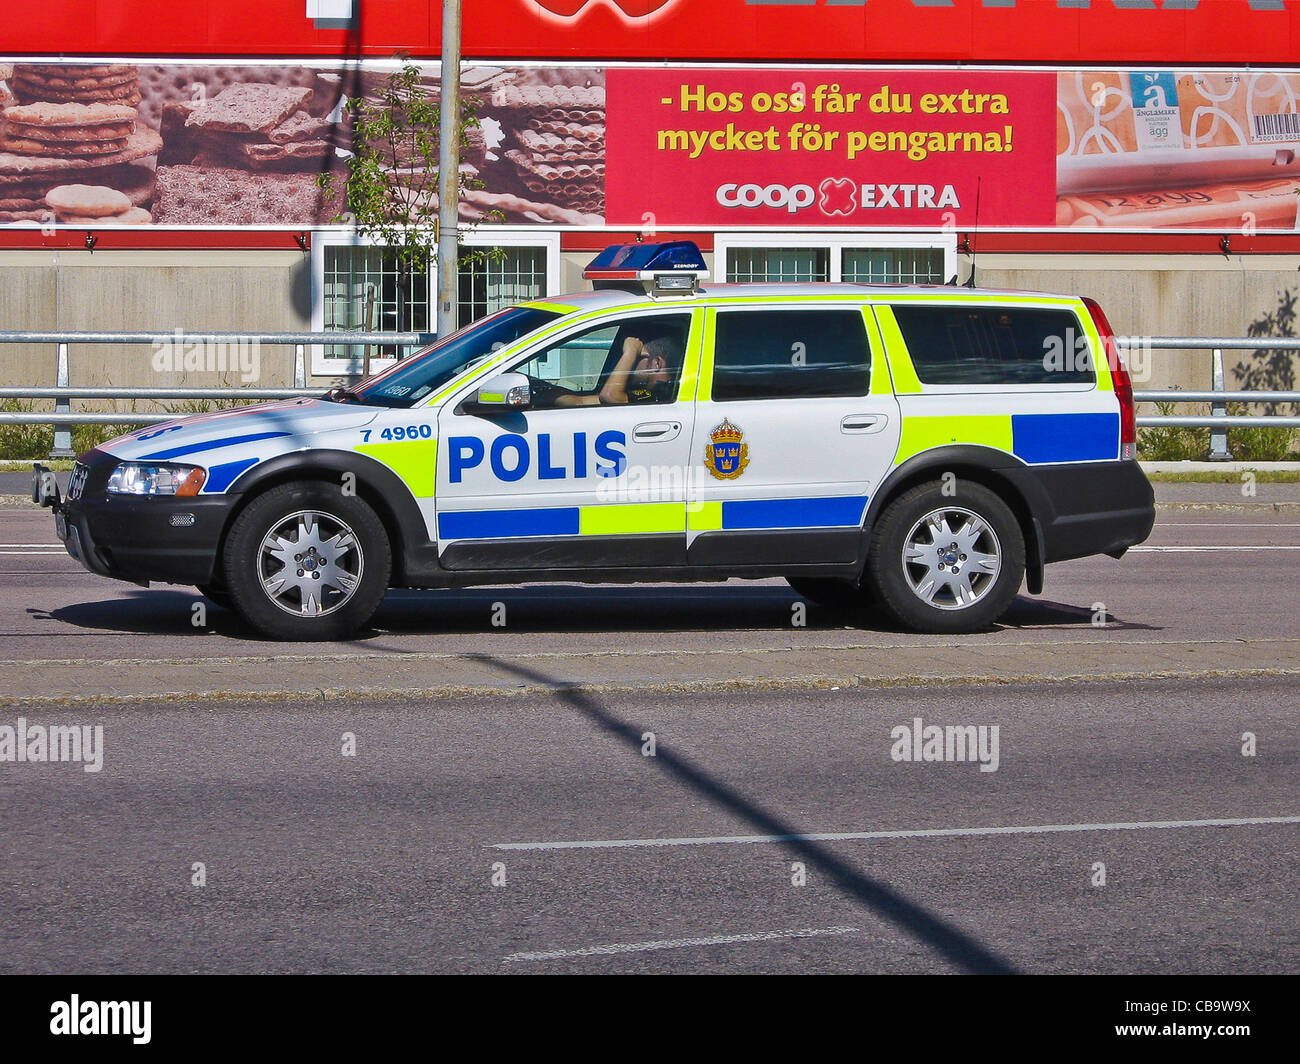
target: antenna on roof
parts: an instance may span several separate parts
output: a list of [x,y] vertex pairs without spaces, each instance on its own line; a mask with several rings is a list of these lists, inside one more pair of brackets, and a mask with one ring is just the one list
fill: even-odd
[[974,227],[971,234],[968,234],[964,242],[964,249],[971,257],[971,272],[965,286],[971,288],[976,287],[976,273],[975,248],[971,238],[978,235],[980,200],[980,195],[982,184],[982,177],[978,177],[977,182],[977,191],[975,207]]

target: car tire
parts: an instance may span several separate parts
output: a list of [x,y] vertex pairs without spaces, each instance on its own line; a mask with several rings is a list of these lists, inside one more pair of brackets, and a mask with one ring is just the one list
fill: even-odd
[[876,521],[871,531],[866,577],[876,599],[899,623],[917,632],[940,634],[968,633],[987,629],[1002,616],[1017,594],[1025,574],[1024,537],[1015,514],[1000,496],[982,485],[966,481],[953,492],[936,481],[913,487],[890,502]]
[[238,612],[261,633],[279,640],[306,641],[338,640],[349,637],[370,620],[387,591],[392,568],[391,549],[386,530],[373,509],[364,500],[330,483],[309,481],[279,485],[254,498],[236,518],[223,548],[223,581]]
[[869,590],[860,583],[849,579],[825,577],[800,577],[786,577],[791,588],[797,593],[820,607],[832,610],[847,610],[870,609],[874,604]]
[[222,584],[211,584],[196,585],[196,589],[205,597],[216,605],[224,609],[233,610],[234,606],[231,596]]

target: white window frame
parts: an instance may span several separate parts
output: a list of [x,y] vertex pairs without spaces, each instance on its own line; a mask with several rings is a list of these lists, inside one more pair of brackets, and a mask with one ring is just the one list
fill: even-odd
[[729,250],[743,248],[812,248],[829,250],[828,281],[835,284],[842,281],[842,257],[845,250],[941,249],[943,253],[943,280],[948,280],[957,274],[957,235],[954,229],[919,233],[876,233],[859,231],[849,234],[830,232],[810,232],[718,233],[714,236],[715,280],[722,282],[731,280],[726,275]]
[[[467,247],[543,247],[546,255],[546,291],[542,297],[549,297],[560,293],[562,281],[561,237],[559,232],[520,228],[484,229],[461,235],[461,245]],[[313,232],[311,246],[311,331],[324,332],[324,260],[326,247],[347,247],[382,246],[380,241],[347,230],[318,230]],[[348,359],[326,358],[323,344],[312,344],[311,349],[311,372],[313,376],[337,377],[361,375],[364,359],[360,354]],[[375,373],[394,364],[396,359],[371,357],[370,372]]]

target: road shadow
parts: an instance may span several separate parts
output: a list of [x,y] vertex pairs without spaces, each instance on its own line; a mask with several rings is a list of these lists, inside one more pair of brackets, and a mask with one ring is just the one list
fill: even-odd
[[1016,599],[998,624],[1000,628],[1025,629],[1057,627],[1066,628],[1096,628],[1100,631],[1143,631],[1152,632],[1163,631],[1165,627],[1125,620],[1109,612],[1104,613],[1104,623],[1096,623],[1102,619],[1098,611],[1093,608],[1022,596]]
[[[838,631],[847,629],[886,634],[907,634],[907,630],[876,609],[833,609],[812,604],[784,585],[694,585],[614,586],[548,585],[427,591],[398,589],[389,592],[369,627],[350,640],[363,642],[382,636],[473,634],[500,629],[523,634],[603,632],[658,633],[752,630],[781,631]],[[94,631],[179,637],[219,635],[234,639],[270,643],[231,609],[223,608],[194,591],[131,589],[122,597],[63,606],[48,612],[29,608],[28,615]],[[1094,627],[1092,608],[1021,597],[1015,600],[1000,622],[984,631],[1049,627],[1088,629]],[[1108,615],[1105,630],[1158,631],[1162,629]]]
[[[883,883],[865,875],[827,847],[709,773],[706,769],[659,741],[653,761],[656,768],[721,809],[739,818],[753,829],[754,834],[773,837],[773,843],[787,849],[795,857],[821,872],[834,886],[873,915],[902,929],[966,972],[985,974],[1018,974],[1010,962],[972,936]],[[642,728],[625,723],[589,694],[571,688],[538,671],[494,656],[477,654],[472,659],[526,681],[549,687],[556,698],[641,757]]]

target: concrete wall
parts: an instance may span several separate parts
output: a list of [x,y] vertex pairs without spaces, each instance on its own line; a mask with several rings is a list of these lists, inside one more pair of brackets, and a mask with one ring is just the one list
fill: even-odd
[[[120,251],[81,252],[0,251],[0,329],[294,331],[310,328],[311,284],[309,257],[295,250],[246,252]],[[1081,293],[1098,299],[1118,332],[1133,335],[1246,335],[1250,325],[1276,310],[1287,291],[1300,291],[1296,260],[1286,256],[1224,256],[1042,255],[980,255],[977,280],[984,286]],[[181,372],[161,374],[153,366],[154,351],[145,346],[80,345],[70,351],[72,383],[123,387],[174,384],[205,386],[240,383],[240,373]],[[1140,366],[1139,388],[1206,388],[1210,385],[1208,353],[1154,352],[1151,366]],[[53,385],[54,348],[0,345],[0,385]],[[292,385],[293,348],[262,347],[257,382],[263,386]],[[584,289],[581,273],[590,253],[565,253],[561,267],[566,289]],[[311,377],[308,384],[326,387],[337,378]],[[1240,356],[1228,354],[1229,377]]]

